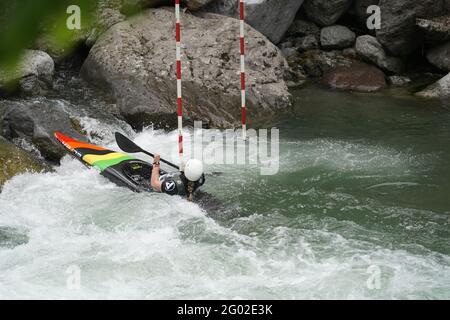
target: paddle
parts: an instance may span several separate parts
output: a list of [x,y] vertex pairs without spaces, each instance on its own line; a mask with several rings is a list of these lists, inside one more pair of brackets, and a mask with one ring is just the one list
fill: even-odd
[[[124,151],[130,153],[143,153],[148,155],[154,158],[154,154],[151,153],[145,150],[144,150],[128,138],[116,131],[115,136],[116,140],[119,147]],[[180,167],[168,161],[161,158],[160,161],[175,168],[180,171]]]

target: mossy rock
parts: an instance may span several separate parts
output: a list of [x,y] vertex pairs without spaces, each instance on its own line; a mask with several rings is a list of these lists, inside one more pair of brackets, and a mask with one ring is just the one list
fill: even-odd
[[0,190],[6,181],[10,179],[15,175],[27,172],[39,172],[46,171],[48,168],[32,155],[10,143],[4,139],[0,137]]

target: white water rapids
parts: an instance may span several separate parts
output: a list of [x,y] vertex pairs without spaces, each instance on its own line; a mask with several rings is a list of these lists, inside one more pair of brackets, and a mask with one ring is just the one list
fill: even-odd
[[[229,173],[224,177],[210,178],[208,191],[218,193],[244,215],[216,220],[197,205],[179,198],[158,194],[137,194],[114,185],[93,170],[89,170],[76,160],[67,155],[55,172],[42,174],[24,174],[9,180],[0,196],[0,227],[8,229],[11,244],[0,247],[0,298],[76,299],[115,298],[133,299],[202,299],[227,298],[231,299],[362,298],[448,298],[450,287],[450,257],[414,244],[391,245],[389,237],[384,240],[382,231],[370,230],[352,220],[316,215],[312,212],[318,207],[320,212],[338,210],[332,203],[344,202],[349,210],[364,206],[338,192],[323,193],[316,187],[300,190],[273,181],[273,195],[266,190],[267,181],[255,175],[255,171],[246,167],[220,168]],[[342,173],[355,169],[373,173],[393,167],[402,168],[409,165],[405,159],[386,150],[317,140],[304,143],[301,152],[294,151],[300,146],[285,142],[289,150],[282,154],[282,176],[313,168],[322,162],[330,162],[333,169]],[[176,135],[148,130],[134,137],[136,142],[153,151],[163,153],[175,144]],[[267,211],[234,201],[239,194],[254,187],[255,201],[266,202]],[[72,283],[79,270],[79,286]],[[110,140],[105,139],[106,146],[114,147]],[[405,211],[399,214],[407,219],[409,214]],[[318,197],[327,197],[324,202],[316,201]],[[390,218],[386,214],[381,218],[388,222]],[[302,202],[309,198],[311,207]],[[290,213],[284,215],[282,207]],[[298,170],[299,156],[302,164]]]

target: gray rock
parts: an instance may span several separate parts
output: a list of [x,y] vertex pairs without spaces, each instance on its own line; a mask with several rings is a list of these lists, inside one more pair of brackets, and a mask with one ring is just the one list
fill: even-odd
[[401,87],[405,86],[411,83],[413,81],[409,78],[404,76],[390,76],[389,78],[389,82],[392,86]]
[[54,63],[51,57],[46,53],[42,51],[32,50],[26,50],[21,60],[13,72],[7,72],[3,70],[0,70],[0,91],[13,91],[19,89],[20,92],[26,94],[39,94],[51,87],[54,70]]
[[320,33],[321,29],[315,24],[312,22],[304,20],[298,19],[296,19],[291,25],[286,33],[287,38],[288,37],[295,38],[309,36],[314,36],[318,41],[320,38]]
[[319,44],[315,36],[311,35],[308,35],[303,37],[297,38],[294,40],[294,44],[296,48],[300,51],[305,51],[309,50],[318,49],[319,48]]
[[354,47],[350,48],[347,48],[343,50],[342,51],[343,56],[347,57],[354,60],[357,60],[358,55]]
[[303,67],[304,71],[311,77],[320,77],[328,71],[338,67],[348,67],[352,65],[353,61],[352,59],[345,56],[342,52],[338,51],[330,51],[312,50],[302,53],[299,59],[300,63]]
[[292,47],[282,47],[281,50],[285,58],[289,61],[290,59],[294,59],[296,58],[298,54],[298,50],[296,48]]
[[[104,86],[112,92],[116,99],[122,115],[138,130],[147,124],[175,127],[177,110],[176,95],[174,29],[174,13],[172,9],[150,9],[126,21],[115,25],[102,35],[92,49],[81,70],[83,76],[92,83]],[[237,20],[223,16],[207,13],[195,16],[184,12],[182,19],[186,28],[183,34],[182,62],[183,68],[183,91],[186,115],[189,119],[202,120],[214,126],[227,126],[239,123],[240,115],[240,96],[239,73],[240,68]],[[252,118],[277,112],[290,106],[290,96],[283,78],[288,69],[288,65],[280,50],[272,44],[262,35],[248,26],[247,51],[248,109]]]
[[348,91],[367,92],[374,92],[386,87],[385,77],[382,71],[373,66],[360,62],[354,61],[351,66],[338,67],[326,72],[323,77],[323,82],[331,88]]
[[134,2],[136,4],[143,1],[136,1],[129,0],[125,1],[119,0],[97,0],[90,12],[82,12],[81,23],[81,29],[75,29],[70,32],[70,37],[64,45],[57,41],[55,43],[53,35],[58,32],[62,28],[59,20],[53,21],[47,21],[46,25],[48,25],[40,37],[38,37],[34,44],[34,48],[47,52],[54,60],[58,64],[71,55],[74,48],[84,45],[91,47],[102,33],[113,25],[122,21],[125,19],[125,15],[121,13],[122,5],[126,2]]
[[351,6],[352,0],[305,0],[304,10],[308,18],[315,23],[321,26],[329,26],[335,24],[339,19],[349,8]]
[[118,3],[114,6],[121,8],[119,7],[126,7],[126,6],[142,8],[151,8],[161,6],[167,6],[172,5],[174,4],[174,0],[111,0],[106,0],[107,3],[108,2],[114,2]]
[[400,73],[404,70],[404,65],[401,59],[393,57],[389,57],[386,53],[382,45],[378,41],[375,37],[368,35],[359,36],[356,40],[355,49],[358,55],[364,60],[372,63],[376,65],[385,71],[389,73]]
[[353,8],[352,8],[355,15],[357,19],[360,24],[366,26],[367,20],[370,16],[367,12],[368,7],[372,5],[378,5],[380,1],[381,0],[354,0]]
[[450,71],[450,42],[449,42],[445,44],[434,48],[430,50],[427,54],[427,58],[429,62],[442,70],[446,71]]
[[[119,0],[119,5],[123,6],[135,7],[144,9],[145,8],[154,8],[162,6],[174,6],[174,0]],[[194,11],[199,10],[214,0],[181,0],[182,5],[185,5],[189,10]],[[116,1],[118,0],[106,0],[107,2]]]
[[416,18],[427,18],[441,15],[444,11],[444,0],[423,0],[419,1],[411,0],[380,0],[380,6],[382,14],[382,22],[381,29],[376,32],[377,38],[382,45],[390,51],[394,56],[407,56],[414,52],[420,45],[421,38],[417,36],[416,23]]
[[348,28],[344,26],[338,25],[326,27],[321,30],[321,36],[320,40],[322,48],[327,49],[342,49],[350,47],[355,43],[356,34]]
[[430,46],[435,46],[446,42],[450,40],[450,15],[441,17],[428,19],[417,19],[416,23],[417,27],[421,30],[424,36],[426,44]]
[[209,4],[213,0],[186,0],[184,1],[189,10],[194,11],[202,9],[204,7]]
[[74,122],[60,104],[54,101],[45,100],[47,101],[33,101],[17,102],[5,101],[6,106],[4,114],[0,120],[1,126],[1,135],[8,139],[21,138],[36,146],[43,156],[50,161],[57,161],[66,153],[60,145],[55,139],[53,135],[54,131],[60,131],[75,138],[84,138],[74,129],[75,125]]
[[431,85],[424,90],[420,92],[419,91],[416,95],[424,98],[428,98],[449,99],[450,97],[450,72],[449,74],[434,84]]
[[[285,33],[289,28],[302,4],[303,4],[303,0],[255,0],[253,1],[247,1],[245,6],[246,14],[246,22],[254,28],[266,36],[272,43],[277,44],[281,41]],[[214,0],[211,4],[207,6],[205,10],[216,13],[229,16],[235,18],[239,18],[239,1],[233,0]]]

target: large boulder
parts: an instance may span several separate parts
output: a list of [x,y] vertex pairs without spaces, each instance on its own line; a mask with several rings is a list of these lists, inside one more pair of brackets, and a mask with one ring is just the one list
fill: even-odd
[[[160,125],[172,127],[176,126],[176,81],[175,77],[174,14],[173,10],[159,9],[150,9],[125,22],[117,24],[101,36],[91,51],[82,68],[82,75],[92,83],[102,85],[111,90],[116,99],[122,114],[135,128],[139,129],[148,124]],[[241,116],[240,103],[238,25],[236,20],[224,16],[207,13],[197,16],[185,13],[181,17],[184,27],[182,35],[183,92],[187,119],[197,119],[205,121],[214,126],[227,126],[237,124]],[[282,110],[290,106],[290,96],[283,78],[288,69],[288,65],[280,50],[254,29],[248,27],[247,51],[248,109],[252,118]]]
[[427,58],[429,62],[442,70],[450,72],[450,42],[449,42],[445,44],[434,48],[430,50],[427,54]]
[[356,34],[345,26],[337,25],[328,27],[324,27],[321,31],[321,35],[320,40],[322,48],[327,49],[344,49],[352,46],[355,42]]
[[386,82],[384,73],[375,67],[361,62],[354,61],[352,65],[338,67],[325,73],[323,77],[323,82],[331,88],[342,90],[362,92],[374,92],[386,87]]
[[83,136],[77,131],[79,125],[64,109],[62,104],[52,100],[34,100],[30,101],[15,102],[9,101],[1,102],[6,105],[2,119],[0,119],[1,135],[8,139],[20,138],[37,147],[43,157],[50,161],[57,162],[65,153],[53,135],[55,131],[60,131],[75,138],[83,139]]
[[417,93],[416,95],[425,98],[447,99],[450,99],[450,72],[448,75],[441,79],[437,82],[431,85],[422,91]]
[[416,24],[416,18],[423,18],[432,17],[440,15],[444,12],[444,0],[423,0],[419,1],[413,0],[380,0],[380,5],[382,16],[381,28],[376,33],[378,41],[395,56],[407,56],[414,52],[419,46],[422,40],[418,35]]
[[417,19],[416,24],[419,29],[422,33],[424,37],[425,41],[427,45],[432,46],[438,45],[446,42],[450,40],[450,14],[445,16],[440,17],[425,19]]
[[308,18],[312,21],[321,26],[329,26],[335,24],[339,19],[350,7],[352,3],[352,0],[305,0],[304,6],[304,11]]
[[367,13],[367,9],[372,5],[378,5],[380,1],[381,0],[354,0],[353,6],[352,10],[357,19],[359,23],[365,26],[370,15],[371,14]]
[[[297,12],[303,3],[303,0],[254,0],[252,1],[246,1],[245,5],[246,17],[246,22],[254,28],[266,36],[272,43],[277,44],[281,41],[285,33],[293,21]],[[208,11],[229,16],[235,18],[239,18],[239,1],[233,0],[214,0],[210,5],[206,7]]]
[[27,94],[40,94],[49,89],[52,85],[52,80],[54,72],[54,63],[51,57],[46,53],[42,51],[32,50],[26,50],[15,69],[11,73],[4,70],[0,70],[0,94],[18,90],[22,93]]
[[359,36],[356,40],[355,49],[358,55],[364,60],[372,63],[376,65],[385,71],[389,73],[397,74],[402,72],[404,68],[404,65],[401,59],[393,57],[389,57],[386,53],[382,45],[378,41],[375,37],[368,35]]
[[2,137],[0,137],[0,164],[1,162],[0,171],[0,192],[5,182],[10,179],[14,176],[26,172],[39,172],[44,171],[46,167],[35,157],[31,154],[19,148],[13,144],[9,142]]

